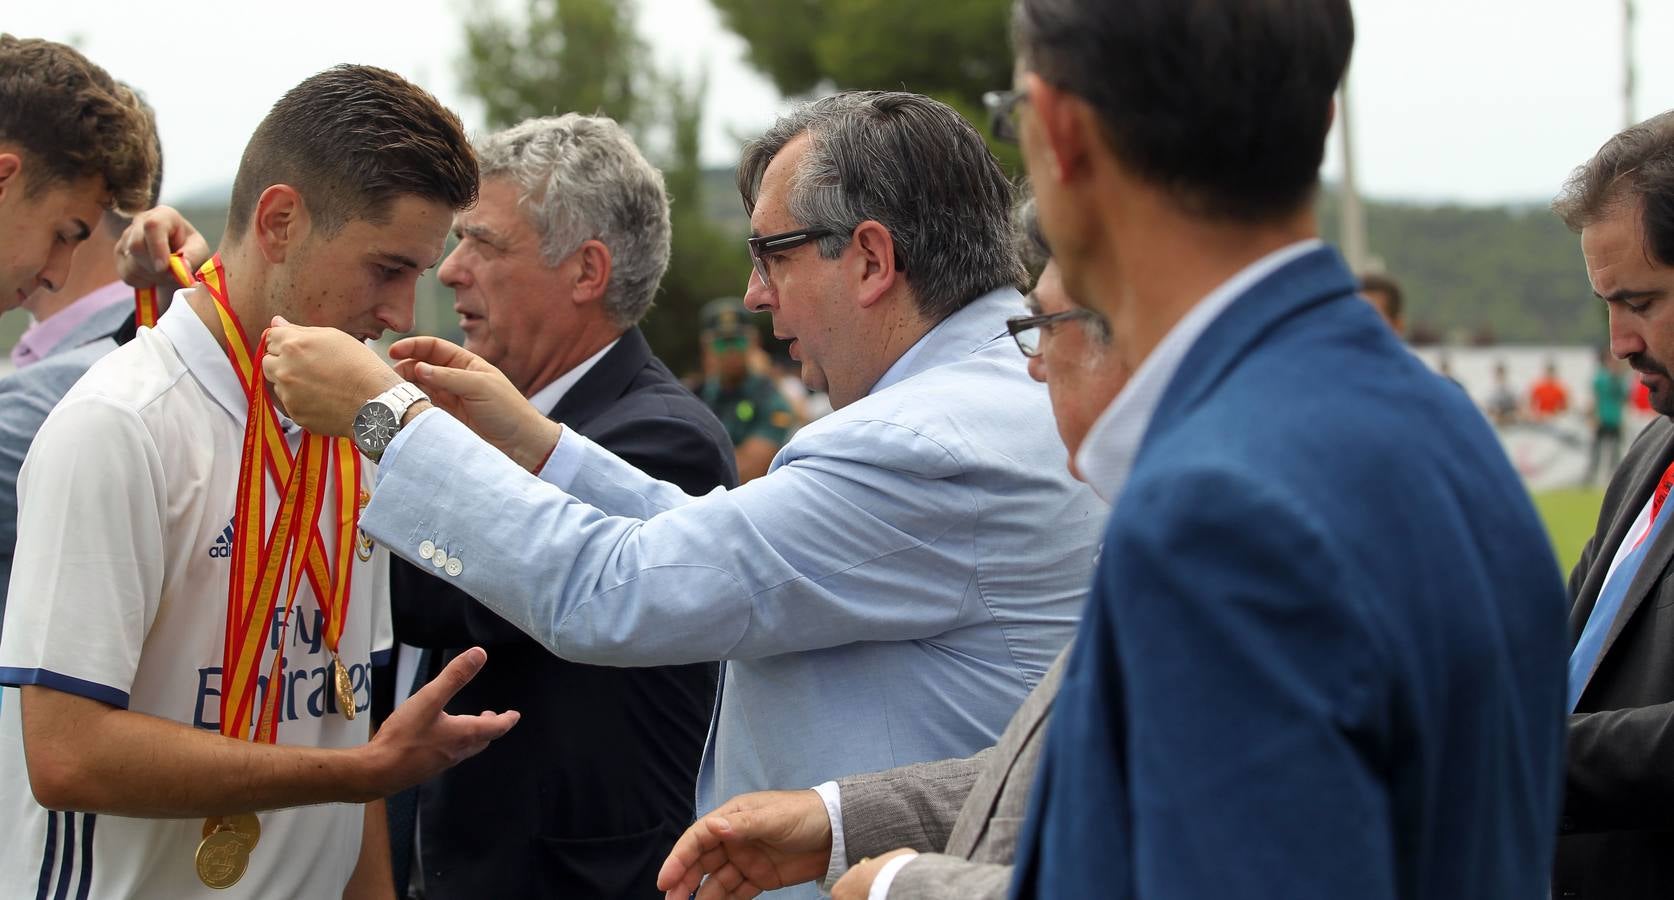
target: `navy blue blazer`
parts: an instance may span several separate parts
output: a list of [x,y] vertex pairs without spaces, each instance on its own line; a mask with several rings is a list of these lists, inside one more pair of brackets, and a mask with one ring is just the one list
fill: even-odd
[[[392,608],[397,639],[430,650],[432,674],[471,644],[487,647],[491,662],[447,704],[448,712],[471,716],[484,709],[517,709],[523,714],[518,726],[487,749],[418,787],[419,837],[427,898],[662,898],[654,883],[665,854],[694,817],[695,782],[715,700],[717,666],[713,662],[625,669],[564,661],[427,567],[392,563]],[[717,418],[656,359],[641,332],[633,327],[561,399],[550,415],[642,468],[695,493],[737,484],[732,445]]]
[[1013,895],[1024,897],[1255,898],[1519,898],[1544,897],[1559,810],[1565,713],[1565,592],[1546,534],[1500,446],[1466,396],[1414,359],[1355,292],[1355,280],[1334,250],[1323,248],[1292,261],[1256,285],[1208,327],[1165,391],[1108,528],[1089,604],[1057,702],[1020,849]]

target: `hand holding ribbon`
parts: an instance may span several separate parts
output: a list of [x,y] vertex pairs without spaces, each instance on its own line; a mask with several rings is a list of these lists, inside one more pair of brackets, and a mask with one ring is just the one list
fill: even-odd
[[538,472],[561,438],[562,427],[533,407],[505,375],[488,362],[464,348],[440,338],[421,336],[396,341],[390,352],[398,375],[418,385],[433,402],[525,469]]
[[261,361],[262,372],[287,416],[313,434],[350,438],[355,415],[364,403],[402,381],[401,377],[362,341],[336,328],[297,326],[280,317],[274,317],[265,339],[265,354]]
[[176,210],[167,206],[159,206],[136,215],[118,239],[116,248],[118,276],[126,283],[135,288],[172,286],[178,284],[178,278],[169,261],[171,255],[181,255],[189,275],[209,259],[212,254],[203,236]]

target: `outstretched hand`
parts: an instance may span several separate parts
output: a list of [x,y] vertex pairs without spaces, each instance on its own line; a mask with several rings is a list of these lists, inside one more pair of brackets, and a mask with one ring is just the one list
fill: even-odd
[[378,730],[372,741],[363,748],[370,766],[370,782],[377,797],[387,796],[431,778],[444,770],[482,751],[493,741],[508,732],[520,719],[518,711],[493,712],[487,710],[476,716],[451,715],[445,712],[446,704],[481,670],[488,657],[482,648],[472,648],[453,659],[438,676],[402,703]]
[[168,257],[175,252],[183,253],[188,271],[194,271],[210,257],[211,251],[202,235],[173,207],[159,206],[136,215],[115,244],[117,274],[126,283],[136,288],[157,287],[171,289],[180,286],[169,265]]
[[504,374],[474,353],[441,338],[422,336],[403,339],[389,349],[396,373],[425,392],[436,406],[442,408],[526,470],[535,471],[547,460],[560,437],[562,427],[534,409]]
[[698,900],[749,900],[762,892],[823,877],[828,867],[832,841],[829,817],[818,794],[812,790],[759,792],[739,795],[696,822],[680,837],[659,871],[657,887],[667,892],[667,900],[685,900],[695,890]]

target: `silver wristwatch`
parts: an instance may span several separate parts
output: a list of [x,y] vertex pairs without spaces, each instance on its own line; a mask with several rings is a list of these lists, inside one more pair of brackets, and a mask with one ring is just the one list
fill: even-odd
[[379,460],[401,427],[402,419],[413,404],[429,398],[412,383],[403,382],[371,399],[360,408],[353,422],[353,440],[360,451],[374,462]]

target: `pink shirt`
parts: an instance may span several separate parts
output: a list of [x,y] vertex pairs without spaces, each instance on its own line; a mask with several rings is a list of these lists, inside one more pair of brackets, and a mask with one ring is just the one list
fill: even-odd
[[23,333],[11,353],[11,360],[16,368],[22,369],[45,358],[68,336],[95,314],[119,303],[133,303],[133,289],[117,280],[79,298],[49,318],[35,323]]

